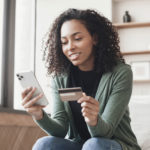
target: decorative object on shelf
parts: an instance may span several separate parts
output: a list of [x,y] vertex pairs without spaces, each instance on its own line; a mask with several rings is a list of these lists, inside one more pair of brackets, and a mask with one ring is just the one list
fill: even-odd
[[123,16],[123,22],[131,22],[131,17],[128,11],[125,11],[125,14]]
[[144,80],[142,81],[146,80],[150,80],[150,62],[148,61],[133,61],[135,62],[131,62],[131,66],[133,73],[133,80]]

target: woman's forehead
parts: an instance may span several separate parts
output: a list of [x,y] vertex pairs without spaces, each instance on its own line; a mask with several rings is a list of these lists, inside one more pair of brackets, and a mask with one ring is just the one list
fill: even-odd
[[73,19],[75,20],[72,20],[64,22],[61,28],[61,37],[64,37],[74,35],[87,33],[88,31],[83,23],[80,22],[82,21],[77,20]]

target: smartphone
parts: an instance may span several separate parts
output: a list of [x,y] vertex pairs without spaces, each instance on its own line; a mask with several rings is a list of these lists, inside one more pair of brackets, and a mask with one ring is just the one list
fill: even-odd
[[48,101],[45,95],[44,94],[44,93],[40,85],[33,72],[31,71],[27,71],[25,72],[21,72],[16,74],[17,77],[19,81],[22,88],[24,89],[28,87],[35,87],[36,89],[35,93],[33,94],[32,98],[40,94],[41,93],[43,93],[43,96],[34,104],[36,105],[40,105],[44,106],[48,105]]
[[58,91],[60,95],[61,100],[64,101],[76,101],[82,97],[84,95],[82,94],[83,92],[81,87],[74,87],[72,88],[66,88],[58,89]]

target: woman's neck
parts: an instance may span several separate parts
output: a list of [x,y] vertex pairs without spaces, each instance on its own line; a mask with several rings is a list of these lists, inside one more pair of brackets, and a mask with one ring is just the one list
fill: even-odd
[[94,68],[94,60],[91,61],[93,62],[82,65],[77,66],[79,70],[80,69],[82,71],[92,71]]

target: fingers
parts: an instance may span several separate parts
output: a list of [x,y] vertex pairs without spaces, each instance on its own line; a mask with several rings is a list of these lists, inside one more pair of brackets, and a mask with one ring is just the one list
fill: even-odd
[[94,108],[91,108],[83,106],[81,111],[84,118],[86,117],[87,118],[92,121],[90,122],[93,122],[94,119],[96,122],[99,112],[99,107],[97,106],[91,106]]
[[24,103],[24,106],[23,104],[24,108],[29,108],[33,106],[43,95],[42,93],[40,94],[26,103]]
[[25,109],[30,107],[34,106],[34,104],[44,95],[42,93],[37,96],[33,98],[32,97],[36,89],[37,88],[33,88],[31,87],[26,89],[22,92],[22,96],[25,98],[22,100],[22,105]]
[[83,116],[92,115],[97,116],[99,112],[97,108],[97,110],[93,110],[89,108],[83,107],[81,111]]
[[95,120],[95,119],[97,116],[87,112],[83,112],[85,113],[81,114],[85,117],[89,118],[89,120]]
[[32,87],[30,87],[26,88],[21,94],[23,100],[24,98],[28,93],[29,92],[32,90]]
[[42,107],[43,108],[46,106],[36,105],[35,104],[43,95],[42,93],[38,95],[33,97],[33,95],[36,90],[36,88],[34,88],[30,87],[30,88],[25,89],[22,93],[21,95],[23,100],[22,101],[22,105],[27,112],[31,115],[37,120],[38,120],[42,119],[43,115]]
[[29,108],[26,108],[26,111],[31,114],[32,114],[38,111],[39,110],[40,110],[46,106],[42,106],[38,105],[37,106],[33,106]]
[[87,96],[84,92],[83,95],[78,101],[78,103],[81,103],[82,111],[81,109],[82,113],[82,114],[87,124],[94,126],[97,124],[98,117],[99,111],[100,105],[99,107],[99,102],[90,96]]
[[88,102],[92,104],[99,105],[99,102],[90,96],[87,96],[84,92],[83,95],[77,102],[79,103]]
[[[37,88],[33,88],[29,91],[31,92],[28,92],[22,101],[22,105],[23,105],[29,101],[30,101],[30,100],[34,93],[36,89]],[[28,90],[27,89],[27,91],[28,91]]]
[[93,115],[93,113],[89,111],[86,111],[82,113],[83,116],[86,123],[91,126],[96,126],[96,125],[98,121],[98,113],[94,113]]
[[90,110],[91,111],[99,111],[99,104],[95,103],[97,104],[90,103],[89,101],[85,101],[81,103],[81,107],[84,108],[86,108]]
[[84,95],[82,96],[87,96],[85,92],[81,93]]

